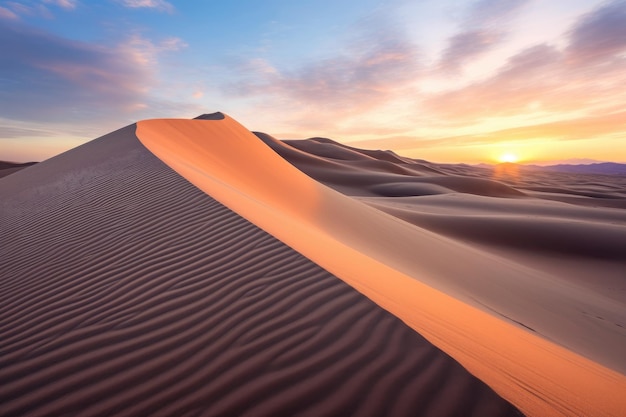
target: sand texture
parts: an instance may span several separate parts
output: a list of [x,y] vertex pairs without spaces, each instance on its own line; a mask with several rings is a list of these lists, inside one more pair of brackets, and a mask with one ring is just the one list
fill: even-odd
[[[510,183],[518,178],[508,172],[479,172],[464,166],[445,167],[406,159],[389,152],[358,151],[323,140],[283,143],[266,136],[261,140],[231,118],[211,116],[208,120],[157,120],[138,122],[137,137],[160,159],[205,192],[348,283],[426,337],[529,415],[621,415],[626,406],[623,350],[626,346],[624,337],[623,266],[624,221],[622,188],[607,182],[604,201],[587,189],[603,187],[578,184],[538,189]],[[597,283],[585,282],[594,269],[602,277]],[[576,269],[576,261],[585,266],[570,279],[568,271]],[[542,242],[533,250],[532,241]],[[594,199],[605,203],[595,207]]]
[[[0,179],[0,415],[43,415],[301,416],[491,416],[518,415],[517,410],[412,329],[342,281],[205,194],[148,152],[136,138],[134,124],[52,159]],[[221,121],[190,121],[196,134],[185,134],[220,157],[218,141],[236,144],[239,137],[224,137]],[[261,192],[290,195],[293,191],[281,183],[255,183]],[[244,164],[268,171],[263,154],[243,153]],[[230,161],[216,159],[214,170],[241,169]],[[291,232],[295,240],[308,239],[306,223]],[[246,192],[241,183],[221,183],[236,193]],[[251,139],[276,158],[283,160],[250,134],[243,139]],[[206,136],[205,127],[217,126],[218,137]],[[307,216],[315,216],[314,193],[309,204]],[[187,160],[189,169],[200,169],[195,159]],[[307,179],[304,189],[316,189],[317,183]],[[276,213],[278,218],[295,214],[284,210]],[[337,261],[351,263],[340,252]]]

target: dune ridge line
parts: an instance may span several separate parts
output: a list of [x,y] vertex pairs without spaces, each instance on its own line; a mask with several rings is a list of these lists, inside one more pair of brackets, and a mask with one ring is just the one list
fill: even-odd
[[394,417],[471,415],[485,417],[520,416],[515,408],[456,362],[398,319],[336,277],[207,195],[160,161],[137,140],[133,124],[0,181],[0,237],[0,270],[0,416],[274,416],[387,416]]
[[[245,128],[226,115],[223,120],[188,120],[162,119],[142,121],[137,124],[137,135],[143,144],[160,159],[203,191],[337,276],[399,318],[451,356],[528,415],[619,415],[625,408],[626,377],[544,339],[516,327],[424,284],[421,279],[430,273],[402,254],[392,256],[381,251],[381,242],[372,241],[373,235],[382,239],[407,235],[403,222],[338,193],[307,177],[276,154]],[[421,238],[445,246],[453,244],[425,231]]]

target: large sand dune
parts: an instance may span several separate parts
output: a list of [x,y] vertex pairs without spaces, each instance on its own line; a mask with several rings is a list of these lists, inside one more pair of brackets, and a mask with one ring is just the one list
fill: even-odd
[[[197,189],[147,151],[134,136],[135,126],[129,126],[57,157],[0,180],[0,254],[0,416],[11,415],[206,415],[289,416],[293,415],[484,416],[517,415],[517,410],[409,327],[340,280]],[[257,157],[247,154],[247,164],[255,165]],[[208,140],[238,140],[227,136]],[[281,183],[263,188],[268,193]]]
[[[620,373],[624,344],[623,303],[553,275],[415,226],[328,188],[296,170],[235,121],[227,117],[222,120],[203,121],[159,120],[139,122],[137,135],[151,151],[197,186],[339,277],[400,318],[461,362],[465,366],[530,415],[620,415],[625,405],[626,378]],[[314,165],[320,181],[331,182],[338,178],[337,188],[343,191],[386,184],[400,184],[400,192],[406,195],[405,184],[420,182],[400,175],[406,168],[428,174],[432,180],[424,182],[429,189],[497,198],[523,198],[528,194],[493,178],[442,175],[437,166],[403,167],[394,163],[403,160],[388,152],[384,158],[362,157],[352,164],[344,163],[354,151],[346,148],[337,153],[337,147],[321,151],[289,149],[293,163]],[[618,244],[623,241],[622,224],[617,224],[613,238]],[[324,149],[324,141],[303,144]],[[618,252],[608,260],[622,261]]]
[[0,252],[0,415],[111,415],[514,415],[518,412],[505,399],[529,415],[620,416],[626,408],[626,361],[626,317],[624,179],[613,177],[518,172],[512,165],[493,170],[461,165],[441,165],[402,157],[392,152],[359,150],[324,139],[282,142],[262,133],[256,136],[230,118],[218,113],[195,120],[157,120],[138,122],[136,139],[133,125],[0,180],[0,228],[3,238]]

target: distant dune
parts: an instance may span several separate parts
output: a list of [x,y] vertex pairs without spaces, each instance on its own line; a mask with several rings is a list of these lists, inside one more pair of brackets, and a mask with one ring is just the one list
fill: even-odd
[[523,170],[524,172],[533,171],[581,174],[585,175],[589,174],[594,175],[611,175],[626,176],[626,164],[621,163],[603,162],[594,162],[592,163],[582,163],[542,165],[530,164],[520,164],[506,163],[495,165],[486,164],[482,163],[474,166],[491,170],[500,170],[504,167],[515,167],[519,170]]
[[612,163],[607,162],[605,163],[579,164],[562,164],[547,166],[539,166],[529,165],[534,169],[549,171],[570,173],[587,174],[610,175],[617,175],[626,176],[626,164]]
[[19,163],[15,163],[3,161],[0,161],[0,178],[11,174],[29,166],[36,164],[36,162]]
[[626,178],[549,172],[523,172],[511,164],[492,169],[462,165],[444,165],[406,158],[389,151],[360,150],[322,138],[282,142],[262,133],[253,134],[228,116],[217,113],[192,120],[144,120],[0,180],[1,232],[3,236],[0,265],[0,415],[312,415],[519,415],[516,407],[526,415],[619,415],[626,407],[626,315],[626,253]]

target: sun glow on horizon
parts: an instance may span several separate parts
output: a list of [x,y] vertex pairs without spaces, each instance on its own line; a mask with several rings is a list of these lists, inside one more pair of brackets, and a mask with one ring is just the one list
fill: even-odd
[[498,157],[498,162],[503,163],[517,163],[519,160],[519,158],[515,153],[511,152],[505,152]]

